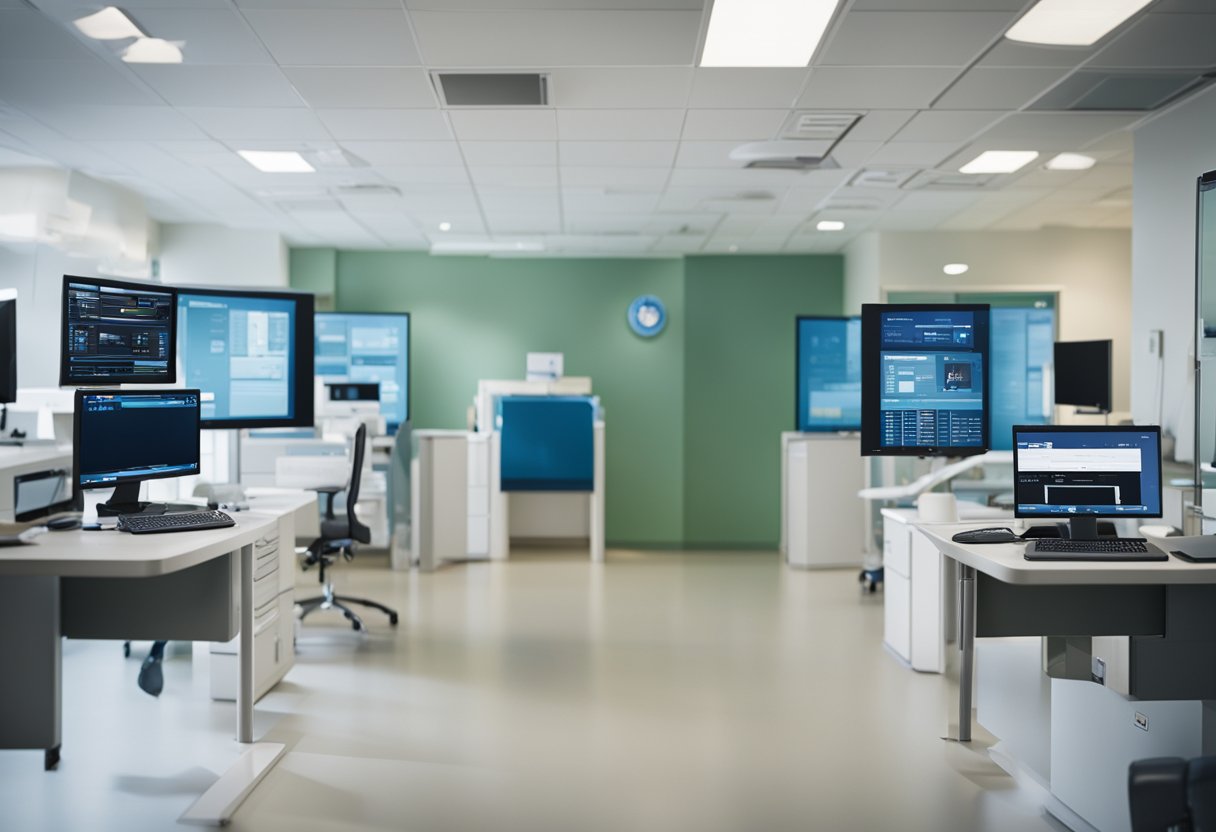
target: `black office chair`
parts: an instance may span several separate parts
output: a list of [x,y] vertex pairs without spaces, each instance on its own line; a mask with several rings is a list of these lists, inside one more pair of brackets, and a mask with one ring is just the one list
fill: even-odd
[[[326,569],[335,563],[339,555],[351,561],[358,543],[370,544],[371,530],[359,521],[355,511],[355,506],[359,496],[366,441],[366,425],[360,425],[354,439],[352,472],[348,486],[315,489],[326,496],[325,515],[321,525],[321,536],[309,546],[303,561],[303,569],[319,564],[319,577],[323,595],[299,602],[301,619],[317,609],[339,609],[358,632],[366,629],[362,619],[346,605],[355,604],[379,610],[388,615],[390,624],[394,626],[398,624],[398,612],[372,600],[335,594],[332,582],[326,580]],[[334,512],[335,496],[342,491],[346,492],[346,518],[336,518]]]
[[1134,761],[1129,771],[1129,799],[1133,832],[1216,832],[1216,756],[1194,758],[1189,761],[1178,758],[1157,758]]

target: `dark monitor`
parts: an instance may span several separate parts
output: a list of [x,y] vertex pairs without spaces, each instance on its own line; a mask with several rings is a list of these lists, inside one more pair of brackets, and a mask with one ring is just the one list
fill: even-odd
[[380,398],[380,383],[327,383],[326,386],[329,401],[373,401],[378,402]]
[[863,455],[962,456],[983,453],[989,449],[989,306],[985,304],[924,305],[920,304],[867,304],[862,307],[862,399],[861,443]]
[[309,293],[269,290],[211,289],[177,286],[178,355],[183,384],[201,391],[201,428],[210,429],[281,427],[308,427],[314,424],[313,377],[313,331],[314,297]]
[[158,283],[65,276],[63,280],[60,378],[60,386],[103,385],[123,383],[170,384],[176,382],[175,341],[176,306],[174,290]]
[[17,343],[16,320],[16,299],[15,294],[0,292],[0,405],[16,401],[17,393]]
[[[1015,516],[1021,518],[1082,518],[1082,522],[1072,524],[1075,538],[1092,539],[1096,534],[1096,517],[1160,517],[1162,513],[1162,489],[1160,435],[1159,426],[1041,426],[1014,426],[1013,431]],[[1094,523],[1092,531],[1080,531],[1090,524]]]
[[858,431],[861,426],[861,321],[859,317],[835,317],[799,316],[796,321],[796,430],[804,432],[827,431]]
[[381,411],[390,434],[410,419],[409,369],[410,317],[408,313],[352,313],[320,312],[315,315],[315,350],[316,374],[326,382],[379,383]]
[[1098,341],[1058,342],[1054,344],[1055,403],[1093,409],[1108,414],[1112,409],[1112,340],[1100,340]]
[[114,492],[109,501],[97,507],[99,516],[158,511],[157,505],[138,501],[140,484],[146,480],[195,475],[200,472],[200,391],[196,389],[146,390],[77,390],[75,395],[73,465],[77,505],[82,504],[82,490],[114,487]]

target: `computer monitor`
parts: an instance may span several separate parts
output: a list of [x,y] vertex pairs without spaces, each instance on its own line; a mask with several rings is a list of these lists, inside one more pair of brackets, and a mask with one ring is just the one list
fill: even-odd
[[868,304],[862,306],[862,455],[962,456],[983,453],[989,449],[989,306],[985,304]]
[[858,431],[861,426],[861,322],[859,317],[797,316],[796,324],[796,430],[804,432],[827,431]]
[[98,507],[98,515],[164,512],[165,506],[138,501],[140,484],[146,480],[194,475],[200,473],[200,390],[194,389],[124,390],[76,390],[74,418],[73,469],[77,505],[82,505],[84,489],[115,488],[109,500]]
[[1054,344],[1055,403],[1087,408],[1103,413],[1109,413],[1112,409],[1112,340],[1097,340],[1095,341],[1059,342]]
[[990,371],[987,377],[991,391],[989,424],[990,450],[1010,450],[1013,425],[1052,422],[1051,370],[1055,337],[1055,309],[1047,307],[994,307],[990,311]]
[[0,405],[15,402],[17,395],[17,357],[16,292],[12,290],[0,290]]
[[205,429],[284,427],[306,427],[314,425],[313,376],[313,329],[314,299],[312,294],[272,290],[213,289],[178,286],[177,293],[178,349],[182,383],[201,390],[201,426]]
[[1160,517],[1162,513],[1162,493],[1160,428],[1156,426],[1039,426],[1014,426],[1013,431],[1015,516],[1021,518],[1069,518],[1073,539],[1096,539],[1098,517]]
[[379,382],[380,407],[388,432],[393,433],[410,418],[409,399],[409,350],[410,320],[408,313],[352,313],[320,312],[316,314],[315,337],[316,374],[325,382]]
[[63,281],[60,376],[60,386],[103,385],[123,383],[171,384],[176,382],[175,341],[176,308],[174,290],[163,285],[145,282],[69,276],[65,275]]

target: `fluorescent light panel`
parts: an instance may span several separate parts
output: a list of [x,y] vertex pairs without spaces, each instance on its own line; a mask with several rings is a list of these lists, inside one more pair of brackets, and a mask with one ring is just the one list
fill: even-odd
[[1086,170],[1092,168],[1097,161],[1092,157],[1081,154],[1069,153],[1060,153],[1047,162],[1045,166],[1049,170],[1062,170],[1066,171],[1075,170]]
[[158,38],[139,38],[122,53],[122,61],[129,63],[152,64],[182,64],[183,57],[179,44]]
[[436,242],[431,245],[430,252],[437,255],[444,254],[497,254],[532,253],[545,251],[545,245],[538,241],[478,241],[444,241]]
[[78,30],[88,37],[99,40],[111,40],[143,37],[144,33],[120,8],[108,6],[95,13],[74,20],[74,24]]
[[300,153],[293,151],[265,151],[241,150],[237,153],[255,168],[263,172],[274,173],[295,173],[314,172],[315,168],[305,160]]
[[991,150],[982,153],[974,159],[961,167],[960,172],[966,174],[994,174],[1011,173],[1021,168],[1039,156],[1037,151],[1017,151]]
[[838,0],[714,0],[700,65],[707,67],[803,67],[808,65],[834,14]]
[[846,224],[842,221],[834,220],[822,220],[817,223],[817,230],[822,231],[837,231],[844,230]]
[[1149,4],[1153,0],[1041,0],[1009,28],[1005,35],[1007,39],[1034,44],[1084,46],[1092,45]]
[[943,266],[943,271],[945,274],[954,276],[966,273],[969,269],[969,265],[964,263],[954,263]]

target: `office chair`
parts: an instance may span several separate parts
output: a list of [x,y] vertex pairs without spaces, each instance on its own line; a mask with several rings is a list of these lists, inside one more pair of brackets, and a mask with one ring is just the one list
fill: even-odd
[[1132,763],[1129,770],[1129,795],[1132,832],[1173,832],[1178,829],[1187,832],[1216,832],[1216,757],[1197,757],[1189,761],[1178,758],[1158,758],[1139,760]]
[[[332,582],[326,580],[326,569],[335,563],[339,554],[348,561],[352,559],[358,543],[371,543],[371,529],[359,521],[355,509],[360,490],[367,428],[362,424],[355,433],[352,457],[352,472],[348,486],[314,489],[325,496],[325,514],[321,526],[321,536],[308,546],[302,565],[304,569],[319,564],[319,577],[323,595],[299,602],[301,620],[316,609],[340,609],[355,631],[367,630],[362,620],[347,604],[355,604],[379,610],[388,615],[390,624],[394,626],[398,624],[398,612],[372,600],[335,594]],[[334,512],[335,496],[346,490],[346,518],[336,518]]]

